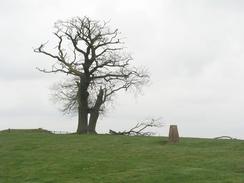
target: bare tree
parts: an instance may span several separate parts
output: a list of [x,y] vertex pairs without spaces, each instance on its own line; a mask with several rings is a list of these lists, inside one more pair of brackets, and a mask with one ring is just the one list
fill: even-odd
[[56,32],[54,34],[58,41],[55,48],[52,50],[47,48],[47,43],[41,45],[33,51],[51,57],[55,61],[50,69],[42,69],[38,68],[40,72],[49,73],[63,73],[67,75],[67,80],[57,85],[56,96],[59,100],[64,102],[64,112],[68,112],[76,110],[78,111],[78,124],[77,133],[96,133],[95,129],[99,115],[103,111],[106,106],[106,103],[111,100],[116,93],[121,90],[126,90],[134,88],[138,89],[143,85],[148,82],[149,77],[145,69],[138,68],[131,65],[132,57],[126,52],[120,39],[118,29],[112,30],[108,27],[107,22],[96,21],[86,17],[81,18],[76,17],[66,21],[59,21],[55,23]]

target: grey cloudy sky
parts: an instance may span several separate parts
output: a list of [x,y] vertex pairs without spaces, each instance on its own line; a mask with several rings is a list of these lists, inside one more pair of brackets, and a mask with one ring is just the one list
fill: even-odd
[[[59,80],[60,76],[40,73],[34,68],[51,65],[52,61],[46,57],[33,53],[33,48],[46,41],[52,39],[53,25],[55,21],[67,19],[76,16],[88,16],[94,19],[103,20],[110,20],[111,27],[119,28],[126,40],[126,45],[132,54],[136,64],[147,66],[151,74],[151,85],[144,88],[142,95],[135,98],[133,94],[120,94],[114,104],[114,108],[109,110],[105,117],[100,120],[97,127],[99,132],[106,132],[110,129],[121,130],[131,127],[138,121],[146,119],[161,117],[166,124],[178,124],[181,136],[212,137],[223,135],[228,135],[239,138],[244,138],[244,112],[244,84],[244,1],[230,0],[167,0],[95,0],[91,1],[77,0],[0,0],[0,60],[1,64],[0,71],[0,129],[13,128],[44,128],[52,130],[63,130],[72,131],[76,130],[77,122],[76,117],[63,116],[56,105],[50,100],[50,88],[54,82]],[[168,125],[158,131],[160,135],[167,135]]]

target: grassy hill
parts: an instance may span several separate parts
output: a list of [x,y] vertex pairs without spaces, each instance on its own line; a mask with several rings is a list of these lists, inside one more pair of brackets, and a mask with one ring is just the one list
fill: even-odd
[[165,138],[159,137],[133,137],[121,136],[99,135],[90,136],[86,135],[55,135],[47,133],[35,133],[31,132],[27,133],[2,133],[0,135],[0,183],[104,183],[244,183],[244,141],[234,140],[221,140],[199,139],[182,138],[180,144],[168,144]]

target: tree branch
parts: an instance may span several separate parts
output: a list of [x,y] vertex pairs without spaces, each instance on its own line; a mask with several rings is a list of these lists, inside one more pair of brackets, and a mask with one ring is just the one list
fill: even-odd
[[147,131],[143,131],[149,128],[155,127],[153,128],[158,128],[163,126],[162,123],[158,122],[158,120],[152,119],[151,120],[146,122],[138,123],[133,127],[130,130],[121,132],[117,132],[113,130],[109,130],[109,133],[113,135],[120,135],[137,136],[150,136],[154,134],[153,132]]

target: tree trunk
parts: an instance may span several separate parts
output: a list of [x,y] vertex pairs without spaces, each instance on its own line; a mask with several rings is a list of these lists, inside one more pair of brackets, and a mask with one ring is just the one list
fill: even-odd
[[170,125],[169,136],[169,140],[168,138],[169,142],[170,143],[178,143],[179,141],[179,135],[177,127],[177,125]]
[[87,125],[88,127],[87,123],[88,125],[87,120],[88,122],[87,117],[88,119],[87,115],[87,111],[86,113],[83,107],[84,106],[79,106],[78,109],[78,124],[77,133],[79,134],[83,134],[87,133]]
[[88,129],[88,99],[89,93],[88,93],[85,85],[83,84],[85,83],[84,80],[83,81],[81,77],[80,83],[77,83],[79,87],[78,94],[78,124],[77,133],[79,134],[83,134],[87,133]]
[[90,113],[89,125],[88,129],[89,133],[93,133],[96,134],[96,130],[95,130],[97,122],[99,115],[99,111],[101,106],[103,102],[103,98],[104,92],[101,88],[98,95],[97,94],[97,99],[95,104]]
[[99,111],[95,110],[91,112],[90,115],[89,124],[88,129],[88,133],[92,134],[96,134],[96,126],[99,115]]

